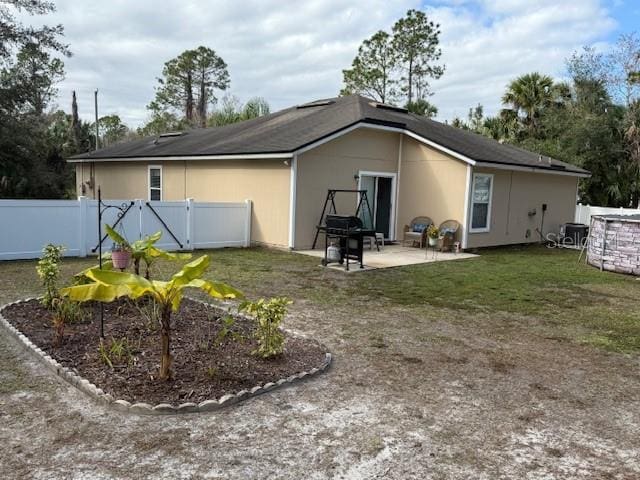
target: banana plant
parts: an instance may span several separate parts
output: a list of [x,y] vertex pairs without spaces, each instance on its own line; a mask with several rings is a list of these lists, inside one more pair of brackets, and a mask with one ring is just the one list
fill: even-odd
[[109,302],[121,297],[127,297],[134,300],[146,296],[151,298],[159,307],[160,312],[161,358],[159,378],[164,381],[170,379],[172,374],[171,370],[172,358],[170,345],[171,341],[171,314],[179,309],[186,288],[198,288],[214,298],[223,299],[241,298],[244,294],[224,283],[201,279],[210,262],[208,255],[204,255],[187,264],[168,281],[150,280],[135,274],[110,270],[90,269],[85,275],[92,283],[68,287],[61,290],[61,295],[67,296],[72,300],[79,302],[92,301]]
[[[140,240],[135,241],[129,244],[127,240],[111,227],[105,224],[105,229],[108,236],[118,245],[125,245],[130,249],[133,261],[135,275],[140,275],[140,270],[141,262],[145,263],[145,278],[149,280],[151,266],[155,260],[162,258],[172,260],[184,260],[192,258],[190,253],[171,253],[156,247],[155,243],[159,241],[163,233],[159,231]],[[110,259],[110,253],[108,252],[103,255],[103,259]]]

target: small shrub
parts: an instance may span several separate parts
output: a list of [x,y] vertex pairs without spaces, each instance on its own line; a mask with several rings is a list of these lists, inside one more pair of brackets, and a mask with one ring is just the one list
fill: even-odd
[[258,343],[258,348],[252,353],[263,358],[268,358],[279,355],[284,351],[284,336],[280,328],[279,328],[287,311],[287,306],[293,302],[284,297],[277,297],[269,300],[261,299],[256,302],[246,302],[241,305],[240,309],[255,317],[256,321],[256,329],[255,333]]
[[101,340],[98,348],[98,352],[101,358],[102,362],[109,366],[112,370],[115,365],[131,365],[134,361],[134,356],[130,345],[127,338],[125,337],[121,339],[112,338],[108,344],[103,340]]
[[155,331],[160,324],[161,316],[161,312],[160,305],[151,298],[147,297],[143,297],[137,300],[127,300],[144,320],[145,326],[149,331]]
[[57,246],[52,244],[48,244],[43,249],[43,254],[37,265],[36,269],[45,289],[44,295],[41,303],[46,309],[54,309],[54,300],[58,298],[59,294],[57,286],[57,282],[59,277],[59,264],[65,247],[61,245]]
[[54,298],[52,301],[52,306],[53,314],[52,318],[53,336],[53,344],[56,348],[61,345],[63,339],[65,327],[67,324],[81,321],[84,317],[84,312],[80,304],[69,300],[65,298]]
[[235,323],[235,319],[230,315],[226,315],[220,319],[222,326],[216,336],[215,340],[217,344],[221,344],[228,338],[226,337],[230,337],[235,341],[241,341],[244,339],[243,335],[239,332],[233,329]]

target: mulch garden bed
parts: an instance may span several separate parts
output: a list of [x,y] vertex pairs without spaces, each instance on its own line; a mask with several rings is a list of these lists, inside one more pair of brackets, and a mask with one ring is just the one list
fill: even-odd
[[184,299],[180,309],[172,315],[172,329],[173,380],[161,381],[157,379],[160,360],[160,337],[158,325],[151,322],[140,312],[151,307],[146,299],[135,302],[123,299],[104,305],[105,345],[107,352],[114,341],[122,354],[108,353],[113,366],[108,365],[100,351],[99,308],[97,304],[84,304],[85,320],[66,325],[62,344],[54,349],[51,313],[35,300],[8,306],[2,312],[3,316],[34,343],[64,366],[70,368],[115,398],[135,402],[180,404],[186,402],[197,403],[284,378],[320,366],[324,360],[326,349],[314,340],[286,335],[285,353],[269,360],[251,354],[258,347],[253,335],[255,323],[250,319],[232,314],[218,307]]

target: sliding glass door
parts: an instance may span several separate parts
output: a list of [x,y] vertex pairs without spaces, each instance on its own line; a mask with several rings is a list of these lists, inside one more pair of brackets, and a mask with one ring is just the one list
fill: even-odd
[[359,215],[366,228],[370,228],[374,230],[378,233],[383,233],[386,239],[393,239],[393,230],[395,195],[395,174],[391,174],[368,172],[362,172],[359,177],[359,189],[367,192],[368,205],[371,211],[367,208],[367,204],[364,201],[360,210]]

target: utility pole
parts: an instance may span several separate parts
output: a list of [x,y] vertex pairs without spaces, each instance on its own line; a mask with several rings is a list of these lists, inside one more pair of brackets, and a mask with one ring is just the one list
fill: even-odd
[[96,89],[94,93],[94,97],[95,117],[95,136],[96,134],[95,150],[99,150],[99,132],[98,111],[98,89]]

